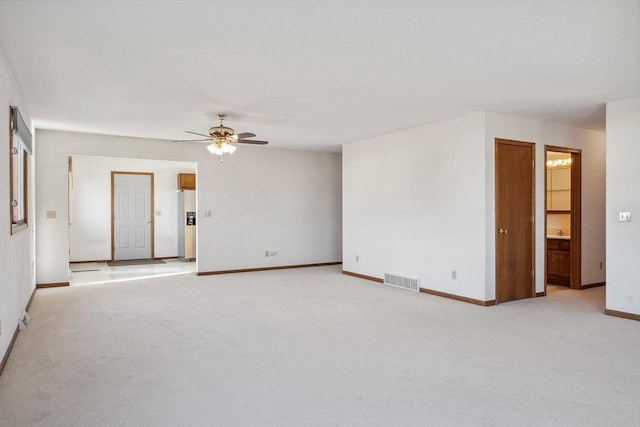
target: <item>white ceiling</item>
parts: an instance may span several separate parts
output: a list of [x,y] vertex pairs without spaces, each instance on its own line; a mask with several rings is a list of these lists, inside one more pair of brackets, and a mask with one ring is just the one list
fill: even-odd
[[185,138],[184,130],[206,133],[219,111],[230,114],[226,124],[240,132],[252,131],[275,147],[338,150],[344,143],[484,110],[603,130],[605,102],[640,96],[640,0],[563,0],[509,1],[505,0],[303,1],[59,1],[4,1],[0,2],[0,44],[15,75],[35,127],[165,139]]

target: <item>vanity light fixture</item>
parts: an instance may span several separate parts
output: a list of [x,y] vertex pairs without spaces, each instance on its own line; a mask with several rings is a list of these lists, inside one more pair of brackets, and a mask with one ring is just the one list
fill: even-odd
[[570,166],[572,162],[571,158],[565,158],[567,159],[548,160],[546,164],[548,168],[549,167],[557,167]]

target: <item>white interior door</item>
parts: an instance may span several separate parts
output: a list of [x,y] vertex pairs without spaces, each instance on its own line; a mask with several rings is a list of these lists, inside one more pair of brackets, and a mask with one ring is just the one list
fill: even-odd
[[153,178],[152,174],[112,172],[113,209],[113,225],[112,229],[113,243],[113,260],[148,259],[153,258],[153,224],[152,220],[153,204],[152,198]]

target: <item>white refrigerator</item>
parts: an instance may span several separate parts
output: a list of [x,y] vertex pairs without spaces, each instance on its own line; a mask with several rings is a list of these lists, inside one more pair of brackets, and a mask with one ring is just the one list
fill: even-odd
[[178,258],[183,261],[195,261],[196,257],[196,207],[195,190],[178,190]]

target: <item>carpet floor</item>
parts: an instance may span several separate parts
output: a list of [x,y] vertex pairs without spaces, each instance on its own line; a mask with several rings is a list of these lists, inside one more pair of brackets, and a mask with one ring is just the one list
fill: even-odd
[[604,288],[557,292],[550,296],[484,307],[398,289],[341,274],[338,266],[210,276],[188,275],[75,287],[38,290],[30,310],[31,326],[19,335],[0,382],[0,426],[459,426],[463,425],[500,426],[640,425],[640,322],[604,315]]

